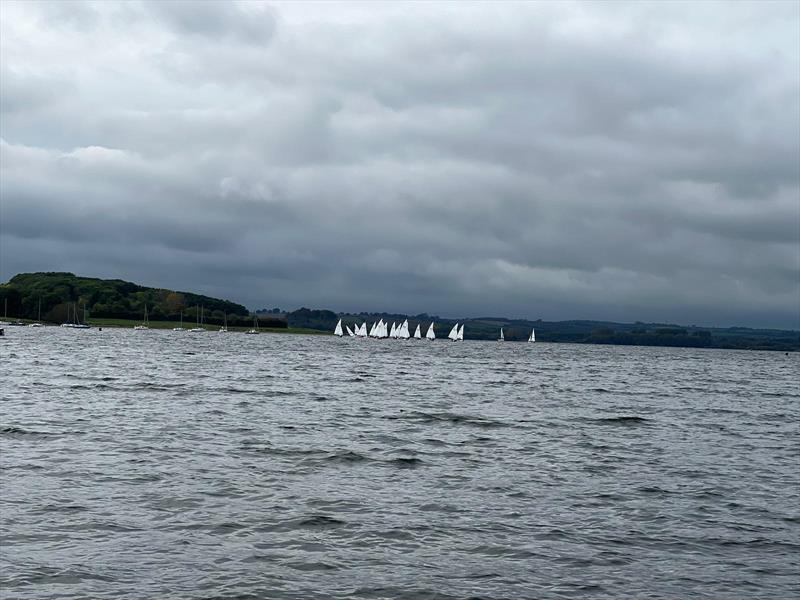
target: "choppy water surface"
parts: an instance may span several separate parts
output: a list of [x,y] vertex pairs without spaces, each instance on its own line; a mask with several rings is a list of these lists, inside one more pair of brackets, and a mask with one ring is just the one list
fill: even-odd
[[800,513],[798,356],[775,353],[514,343],[366,341],[305,336],[9,328],[0,342],[0,464],[2,471],[0,538],[0,595],[4,598],[560,598],[564,597],[791,598],[799,594]]

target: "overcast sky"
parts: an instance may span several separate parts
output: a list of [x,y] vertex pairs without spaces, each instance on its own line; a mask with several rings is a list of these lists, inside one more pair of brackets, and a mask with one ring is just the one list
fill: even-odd
[[222,296],[254,308],[280,306],[438,314],[451,317],[499,315],[552,320],[578,318],[800,328],[800,2],[383,4],[178,2],[58,2],[1,3],[0,281],[26,271],[57,270]]

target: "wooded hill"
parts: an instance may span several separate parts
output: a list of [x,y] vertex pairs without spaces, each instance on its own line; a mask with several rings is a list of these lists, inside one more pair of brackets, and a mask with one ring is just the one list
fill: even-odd
[[[252,317],[246,307],[236,303],[199,294],[147,287],[118,279],[110,280],[77,276],[71,273],[50,272],[46,273],[28,273],[16,275],[6,284],[0,285],[0,310],[7,299],[8,318],[37,319],[40,299],[42,321],[60,323],[67,321],[68,306],[77,304],[79,316],[82,317],[84,307],[90,318],[108,318],[142,320],[146,304],[150,320],[157,321],[178,321],[182,312],[184,321],[188,323],[195,321],[199,306],[204,308],[205,322],[212,324],[223,324],[226,313],[229,326],[252,326]],[[264,327],[286,327],[286,320],[260,317],[259,324]]]

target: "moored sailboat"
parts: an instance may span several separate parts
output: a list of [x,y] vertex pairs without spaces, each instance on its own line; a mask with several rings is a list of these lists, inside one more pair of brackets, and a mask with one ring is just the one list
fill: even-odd
[[33,323],[29,324],[29,327],[42,327],[44,326],[42,322],[41,321],[41,297],[39,297],[38,304],[38,314],[37,321]]
[[149,322],[147,309],[147,305],[145,303],[144,308],[144,317],[142,323],[134,327],[134,330],[146,330],[150,329],[149,326]]
[[244,333],[252,335],[260,333],[259,332],[258,323],[258,319],[257,315],[253,315],[253,327],[249,330]]
[[202,332],[207,331],[202,327],[203,319],[204,308],[200,307],[196,307],[196,327],[189,330],[191,332]]

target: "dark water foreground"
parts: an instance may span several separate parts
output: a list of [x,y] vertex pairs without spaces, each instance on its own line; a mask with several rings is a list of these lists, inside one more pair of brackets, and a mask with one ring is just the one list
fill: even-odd
[[0,342],[0,598],[646,598],[797,598],[800,593],[800,404],[798,355],[733,351],[473,342],[366,341],[300,336],[9,328]]

